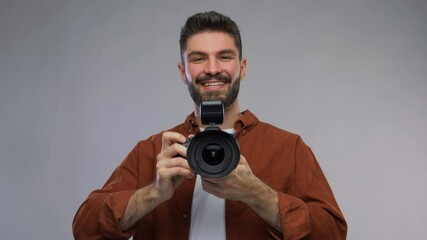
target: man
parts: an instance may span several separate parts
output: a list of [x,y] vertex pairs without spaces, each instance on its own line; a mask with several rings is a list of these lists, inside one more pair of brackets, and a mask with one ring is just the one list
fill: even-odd
[[[310,148],[306,146],[299,136],[285,131],[258,120],[256,116],[248,110],[240,113],[238,96],[240,81],[246,77],[246,59],[242,57],[242,46],[238,27],[230,18],[215,12],[207,12],[191,15],[181,30],[180,46],[182,60],[178,67],[182,80],[187,86],[195,104],[195,111],[187,117],[184,123],[139,142],[114,172],[102,189],[92,192],[78,210],[73,223],[75,239],[126,239],[132,236],[136,239],[319,239],[346,239],[346,223],[329,186]],[[201,101],[220,100],[225,104],[224,120],[220,128],[235,135],[240,146],[241,156],[237,168],[227,176],[220,178],[208,178],[197,176],[186,162],[186,147],[182,145],[188,136],[196,135],[206,127],[201,124],[199,108]]]

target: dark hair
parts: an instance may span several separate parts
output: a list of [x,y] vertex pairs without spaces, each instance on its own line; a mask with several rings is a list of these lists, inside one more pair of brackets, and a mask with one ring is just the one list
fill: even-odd
[[214,11],[207,12],[203,12],[199,13],[193,15],[188,18],[185,24],[181,29],[180,38],[180,48],[181,58],[183,53],[186,49],[188,40],[192,35],[203,32],[208,31],[213,31],[224,32],[230,34],[233,38],[236,46],[239,52],[239,58],[242,59],[242,46],[240,33],[239,29],[237,25],[233,20],[226,16],[221,14]]

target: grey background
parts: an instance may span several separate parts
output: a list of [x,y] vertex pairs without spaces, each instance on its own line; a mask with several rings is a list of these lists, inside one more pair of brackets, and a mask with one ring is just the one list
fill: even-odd
[[244,54],[248,60],[247,78],[243,83],[240,97],[242,109],[250,108],[260,119],[301,135],[313,149],[326,175],[349,224],[348,239],[421,239],[425,237],[427,210],[427,146],[427,1],[404,0],[342,1],[315,0],[299,1],[175,1],[27,0],[0,0],[0,220],[0,239],[72,239],[71,224],[76,210],[91,190],[101,187],[111,173],[138,141],[181,122],[192,109],[192,103],[178,73],[179,50],[178,41],[179,30],[187,17],[196,12],[214,9],[230,16],[239,24],[243,36]]

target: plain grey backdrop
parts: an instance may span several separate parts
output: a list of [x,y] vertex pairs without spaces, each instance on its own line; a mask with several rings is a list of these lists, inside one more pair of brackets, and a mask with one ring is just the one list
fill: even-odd
[[243,54],[248,60],[247,78],[242,82],[240,99],[242,110],[250,108],[260,119],[301,135],[315,153],[326,175],[349,225],[348,239],[424,239],[427,213],[427,2],[412,0],[380,0],[340,1],[336,0],[218,1],[42,0],[0,0],[0,239],[72,239],[71,224],[78,207],[91,191],[102,186],[114,169],[139,140],[179,123],[194,109],[187,90],[179,77],[177,64],[180,60],[178,40],[180,28],[188,16],[200,11],[216,10],[232,17],[240,25],[243,41]]

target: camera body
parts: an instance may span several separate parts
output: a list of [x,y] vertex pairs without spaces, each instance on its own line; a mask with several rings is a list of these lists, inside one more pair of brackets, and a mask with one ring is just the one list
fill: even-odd
[[219,178],[229,175],[237,166],[240,159],[240,148],[237,141],[234,136],[223,131],[217,126],[223,122],[224,112],[224,104],[220,101],[203,101],[200,106],[202,124],[209,126],[206,129],[192,138],[188,138],[186,142],[183,145],[187,147],[187,160],[192,170],[201,176],[209,178]]

